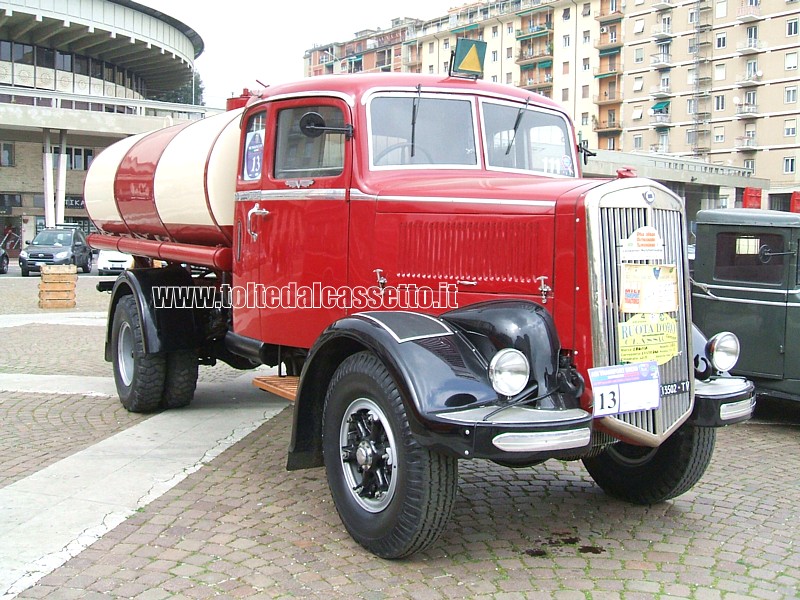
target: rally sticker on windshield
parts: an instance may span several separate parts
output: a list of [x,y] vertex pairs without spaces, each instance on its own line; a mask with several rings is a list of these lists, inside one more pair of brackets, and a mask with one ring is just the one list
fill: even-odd
[[634,363],[648,361],[654,361],[659,365],[665,364],[674,357],[678,355],[678,325],[676,320],[665,313],[652,313],[648,314],[637,314],[618,325],[619,355],[621,362],[628,363]]

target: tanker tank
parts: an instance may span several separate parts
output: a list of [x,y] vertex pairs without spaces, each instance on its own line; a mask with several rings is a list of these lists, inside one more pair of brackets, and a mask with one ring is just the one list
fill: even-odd
[[[159,257],[167,247],[192,246],[229,248],[231,244],[239,141],[239,120],[244,109],[240,108],[206,118],[127,138],[110,146],[95,158],[87,174],[84,191],[87,212],[102,235],[93,235],[89,242],[96,247],[113,247],[136,254]],[[145,241],[165,244],[149,244]]]

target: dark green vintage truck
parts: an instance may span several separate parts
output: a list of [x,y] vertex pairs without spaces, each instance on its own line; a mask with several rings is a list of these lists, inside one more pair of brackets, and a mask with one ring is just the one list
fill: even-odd
[[735,333],[741,341],[741,354],[733,373],[745,376],[754,382],[757,393],[779,398],[800,400],[800,214],[758,209],[701,210],[696,217],[696,253],[692,283],[693,321],[703,331],[727,330]]

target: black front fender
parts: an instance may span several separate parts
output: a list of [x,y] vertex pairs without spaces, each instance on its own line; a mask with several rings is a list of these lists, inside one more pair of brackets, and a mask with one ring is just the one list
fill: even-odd
[[[496,451],[476,439],[476,430],[444,415],[487,406],[501,406],[510,399],[498,396],[491,384],[488,374],[488,362],[496,351],[503,347],[517,347],[530,358],[534,391],[558,386],[559,347],[551,319],[532,302],[487,302],[436,317],[411,312],[380,312],[362,313],[340,320],[329,327],[314,345],[303,368],[294,414],[294,424],[288,464],[289,469],[322,466],[321,439],[323,406],[328,384],[339,364],[349,355],[365,350],[372,352],[382,361],[392,377],[404,402],[411,431],[419,443],[440,452],[462,457],[473,457],[476,451],[485,458]],[[563,405],[564,394],[554,394],[556,400],[548,399],[548,408],[578,408],[578,398],[572,397],[568,407]],[[562,425],[551,420],[537,426],[557,428]],[[575,417],[575,413],[570,413],[564,422]],[[515,429],[507,425],[504,430]]]

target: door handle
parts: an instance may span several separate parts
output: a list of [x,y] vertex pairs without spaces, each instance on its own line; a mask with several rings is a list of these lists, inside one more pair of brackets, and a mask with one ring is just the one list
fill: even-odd
[[247,214],[247,232],[251,237],[252,241],[257,241],[258,237],[258,233],[253,230],[252,224],[252,220],[254,216],[267,216],[271,213],[268,210],[260,208],[260,204],[256,203],[253,208],[250,209]]

